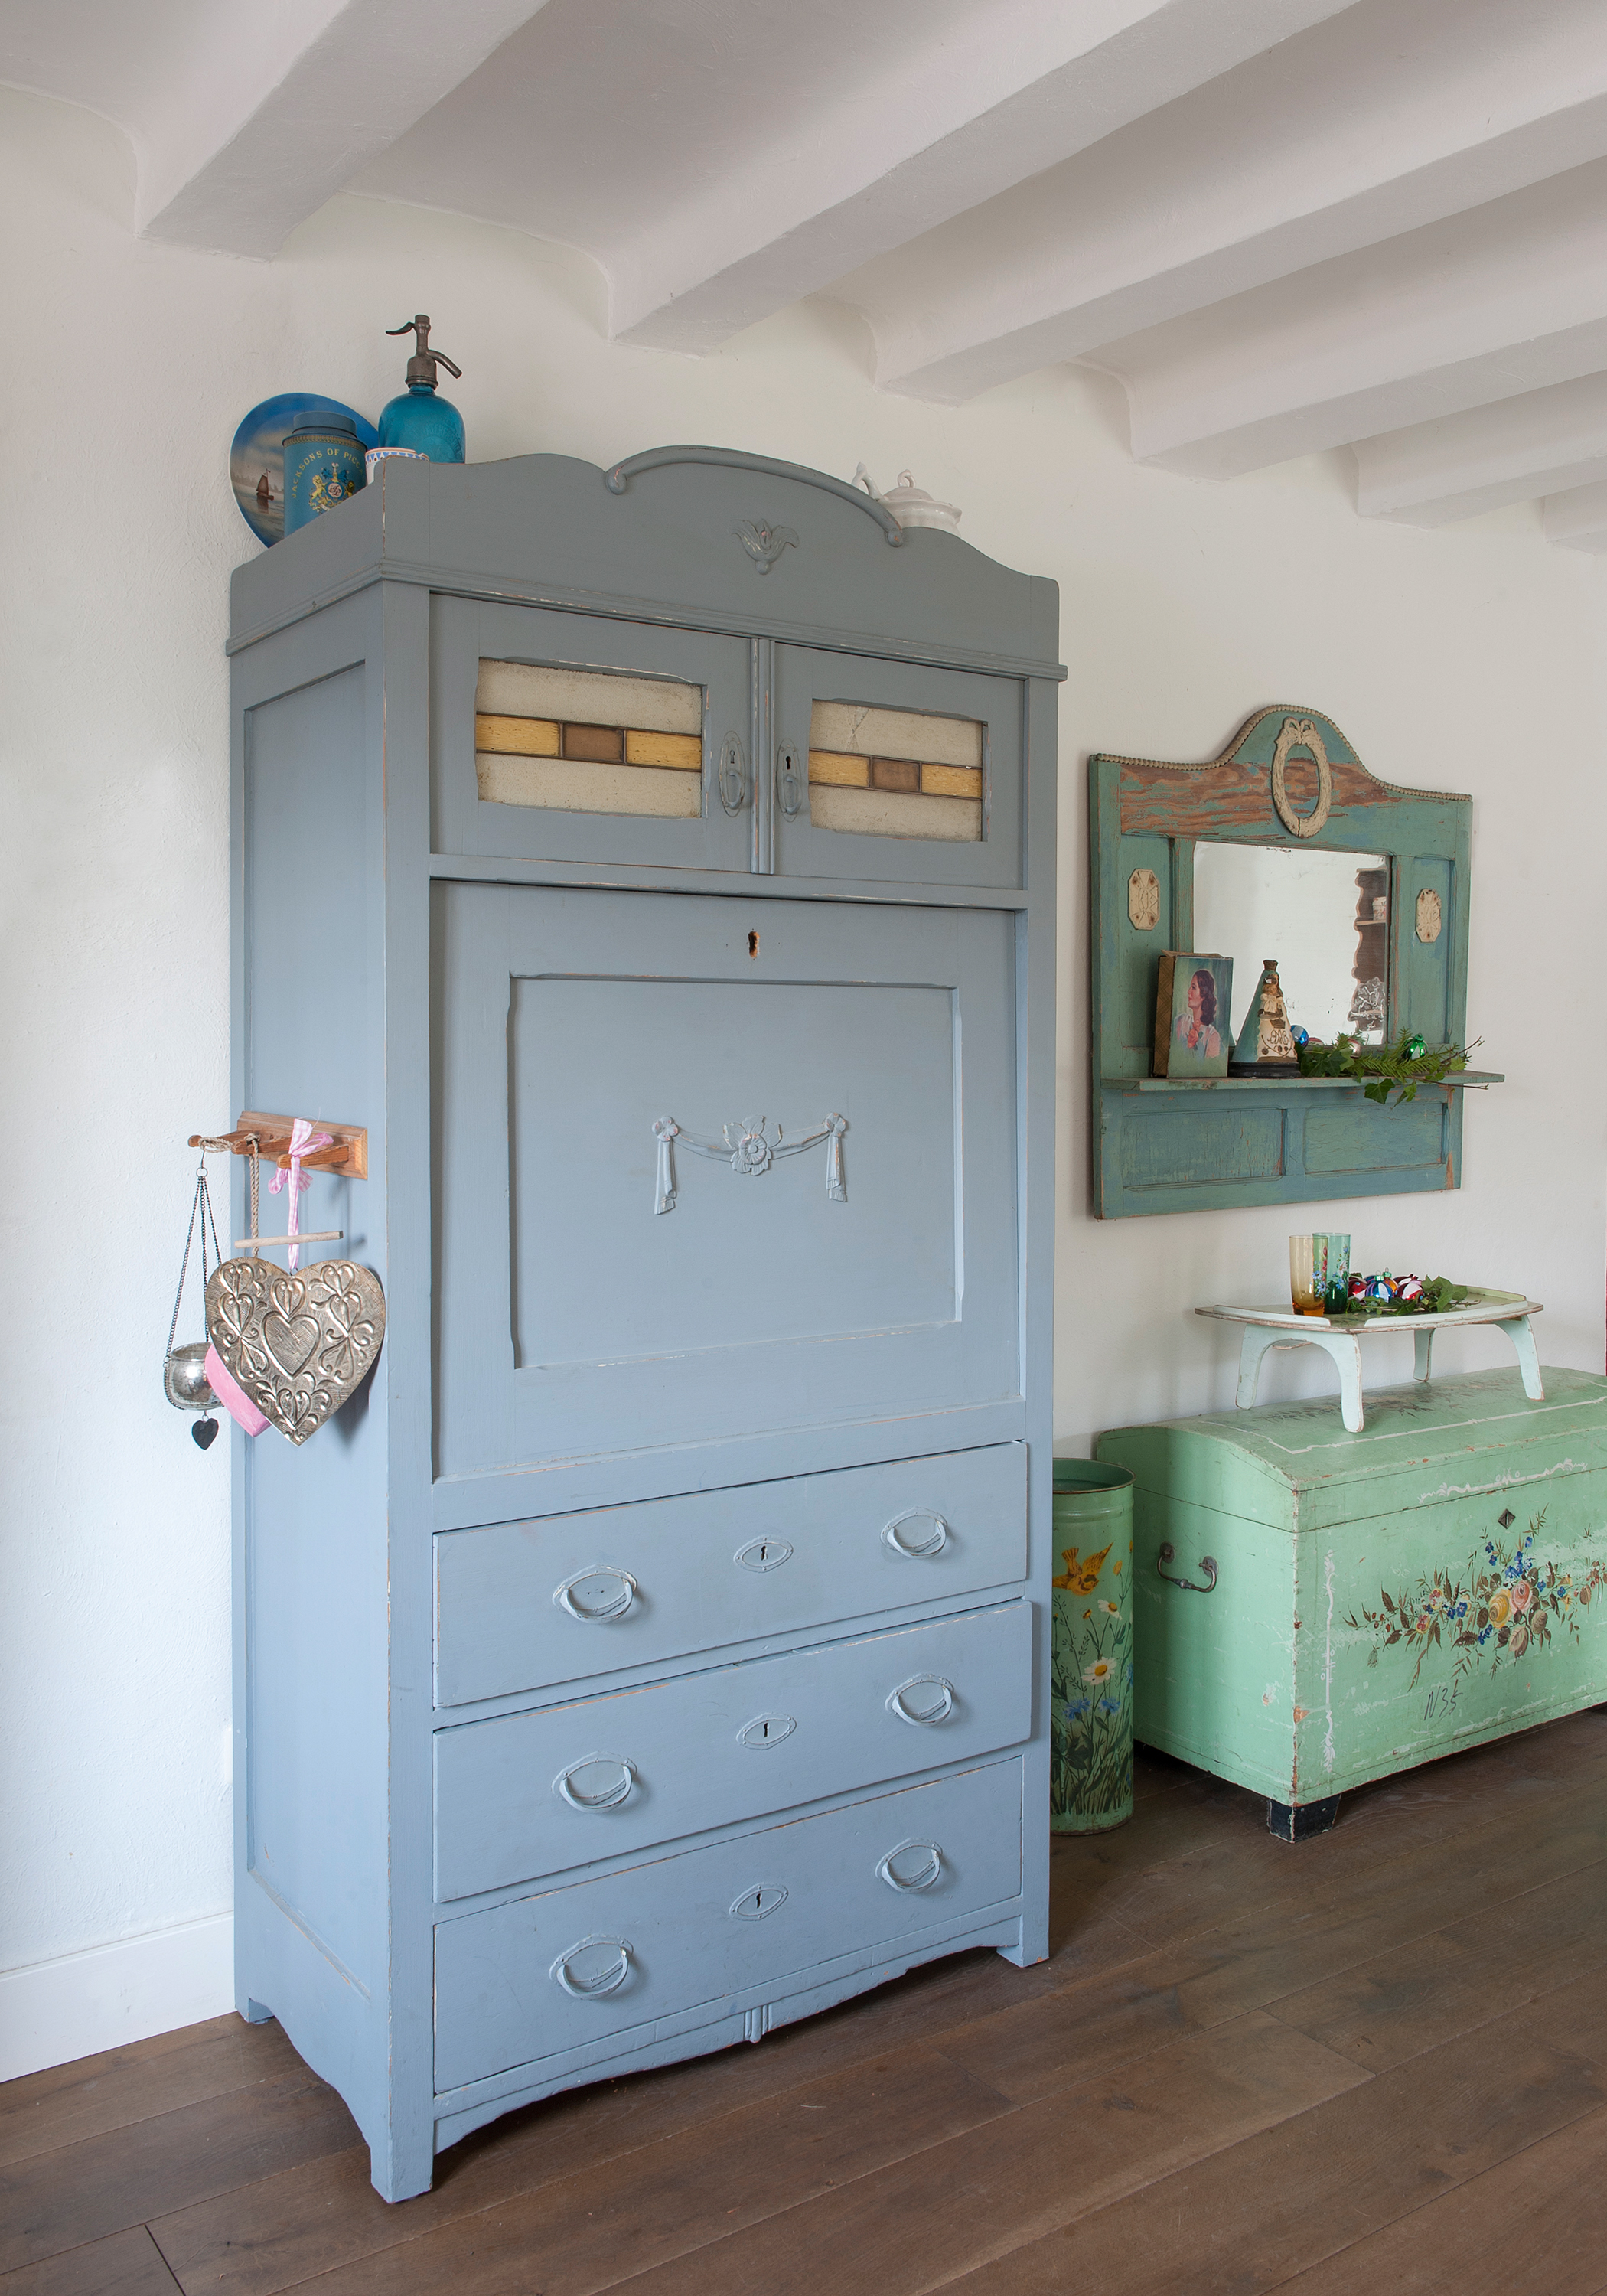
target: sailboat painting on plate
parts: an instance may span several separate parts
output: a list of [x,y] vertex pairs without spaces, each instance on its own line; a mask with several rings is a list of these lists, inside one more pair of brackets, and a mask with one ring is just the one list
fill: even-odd
[[240,423],[233,441],[230,456],[230,475],[236,503],[252,532],[269,545],[283,538],[283,440],[286,434],[311,416],[338,413],[350,417],[365,450],[379,443],[374,427],[344,403],[317,394],[293,392],[276,396],[253,408]]

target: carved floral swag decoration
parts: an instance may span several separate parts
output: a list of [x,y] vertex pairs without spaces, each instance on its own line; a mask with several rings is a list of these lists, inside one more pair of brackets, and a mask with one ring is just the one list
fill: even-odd
[[824,1142],[827,1144],[827,1200],[847,1202],[840,1139],[848,1128],[847,1119],[833,1111],[814,1130],[789,1141],[766,1117],[725,1124],[722,1141],[686,1133],[673,1118],[656,1119],[652,1127],[657,1144],[654,1201],[655,1216],[674,1210],[678,1193],[674,1164],[674,1144],[707,1160],[727,1163],[738,1175],[759,1178],[768,1172],[776,1159],[800,1153]]

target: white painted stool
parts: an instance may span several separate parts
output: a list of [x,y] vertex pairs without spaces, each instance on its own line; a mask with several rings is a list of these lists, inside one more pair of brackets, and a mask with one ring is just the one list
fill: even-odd
[[1236,1402],[1244,1410],[1256,1403],[1261,1362],[1268,1349],[1308,1345],[1319,1346],[1332,1358],[1339,1372],[1343,1423],[1348,1432],[1361,1433],[1365,1425],[1361,1371],[1361,1340],[1370,1332],[1410,1331],[1414,1341],[1414,1378],[1421,1382],[1430,1379],[1432,1345],[1436,1331],[1448,1326],[1493,1324],[1505,1332],[1514,1347],[1526,1395],[1532,1400],[1544,1400],[1544,1387],[1529,1318],[1543,1307],[1521,1294],[1477,1290],[1455,1309],[1410,1316],[1366,1314],[1341,1320],[1302,1315],[1291,1309],[1220,1306],[1197,1308],[1197,1315],[1244,1325]]

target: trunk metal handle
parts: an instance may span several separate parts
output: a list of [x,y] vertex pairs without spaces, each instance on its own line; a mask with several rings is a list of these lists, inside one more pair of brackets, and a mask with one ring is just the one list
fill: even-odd
[[1198,1567],[1206,1574],[1205,1584],[1200,1584],[1183,1576],[1168,1572],[1164,1565],[1176,1560],[1176,1546],[1168,1541],[1162,1544],[1158,1550],[1157,1572],[1163,1579],[1185,1591],[1193,1591],[1208,1594],[1216,1588],[1218,1566],[1214,1556],[1201,1555]]

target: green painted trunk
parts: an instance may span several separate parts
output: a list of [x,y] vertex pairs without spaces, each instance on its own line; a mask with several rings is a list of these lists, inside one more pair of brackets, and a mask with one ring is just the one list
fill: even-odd
[[1098,1458],[1135,1473],[1135,1725],[1137,1738],[1285,1804],[1305,1805],[1455,1750],[1607,1700],[1607,1379],[1547,1368],[1545,1401],[1528,1401],[1515,1371],[1502,1369],[1368,1393],[1365,1432],[1346,1434],[1335,1402],[1271,1405],[1110,1432],[1097,1445]]

